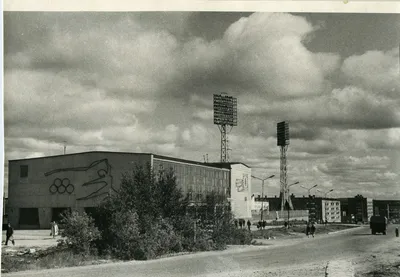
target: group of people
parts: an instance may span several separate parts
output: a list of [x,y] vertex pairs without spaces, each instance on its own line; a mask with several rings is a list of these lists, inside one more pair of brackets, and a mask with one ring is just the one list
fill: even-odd
[[307,223],[306,232],[307,237],[309,237],[309,235],[313,235],[311,236],[314,237],[316,229],[315,225],[314,224],[313,222],[310,227],[310,223]]
[[[238,219],[240,220],[236,220],[234,221],[236,228],[240,227],[241,229],[246,227],[246,221],[242,219]],[[251,228],[251,223],[249,219],[247,222],[247,225],[249,232]]]
[[[6,231],[6,236],[5,245],[7,246],[9,241],[11,241],[13,245],[15,245],[14,232],[14,230],[10,223],[8,223]],[[53,236],[53,238],[58,235],[59,231],[58,224],[54,221],[52,222],[51,223],[51,229],[50,236]]]

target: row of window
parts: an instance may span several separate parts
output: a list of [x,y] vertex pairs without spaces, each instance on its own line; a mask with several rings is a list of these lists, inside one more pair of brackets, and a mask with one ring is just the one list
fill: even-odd
[[179,174],[188,175],[195,175],[203,177],[213,178],[220,179],[228,179],[229,177],[229,172],[227,171],[211,169],[212,168],[205,168],[198,166],[187,165],[179,164],[168,162],[162,162],[156,161],[154,164],[154,169],[157,170],[167,170],[172,169],[176,175],[181,175]]

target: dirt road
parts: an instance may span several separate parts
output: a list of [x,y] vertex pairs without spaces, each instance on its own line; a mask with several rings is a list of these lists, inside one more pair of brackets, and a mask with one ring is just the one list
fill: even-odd
[[[87,276],[91,277],[154,276],[275,276],[285,277],[304,276],[310,277],[325,276],[329,263],[334,264],[338,262],[346,262],[355,270],[366,269],[362,267],[368,263],[362,261],[380,249],[380,259],[385,259],[384,255],[393,255],[393,252],[385,253],[388,247],[398,244],[400,240],[394,236],[394,226],[391,225],[387,236],[371,236],[368,226],[349,230],[329,235],[318,235],[314,238],[303,238],[278,242],[271,242],[268,246],[248,247],[235,247],[230,250],[221,252],[208,252],[143,262],[137,261],[91,266],[38,271],[11,273],[3,276],[50,276],[66,277],[72,276],[76,277]],[[345,277],[343,273],[336,276]]]

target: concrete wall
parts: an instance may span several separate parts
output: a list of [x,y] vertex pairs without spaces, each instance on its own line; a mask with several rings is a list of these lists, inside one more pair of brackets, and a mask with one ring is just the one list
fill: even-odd
[[[278,210],[280,211],[271,211],[264,213],[263,218],[265,220],[269,222],[274,221],[278,218],[278,221],[287,221],[288,217],[288,213],[285,209],[285,211]],[[308,210],[291,210],[289,214],[289,217],[290,221],[297,220],[304,221],[308,221],[309,219],[309,214]],[[253,214],[252,218],[253,222],[258,222],[261,218],[260,214]]]
[[231,182],[231,205],[233,214],[236,218],[251,219],[251,202],[252,204],[251,195],[251,169],[246,166],[242,164],[231,164],[231,174],[230,178]]
[[[119,188],[122,174],[132,169],[137,164],[145,164],[151,162],[151,155],[147,154],[138,154],[103,152],[90,152],[83,153],[41,158],[11,161],[9,163],[9,193],[8,212],[10,221],[16,229],[19,226],[20,208],[38,208],[40,228],[49,228],[53,207],[69,207],[75,210],[82,210],[86,207],[94,207],[98,205],[103,198],[111,191]],[[28,177],[20,177],[20,165],[28,166]]]

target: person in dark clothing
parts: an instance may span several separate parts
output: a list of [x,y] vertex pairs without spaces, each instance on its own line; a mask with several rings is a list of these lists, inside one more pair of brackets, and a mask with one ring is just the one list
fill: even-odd
[[239,220],[239,225],[241,230],[243,225],[243,224],[242,220]]
[[5,245],[9,245],[8,244],[9,239],[11,241],[14,246],[15,244],[15,242],[13,237],[13,233],[14,231],[10,223],[8,223],[6,234],[6,238]]
[[266,221],[264,220],[263,219],[262,226],[264,230],[266,226]]
[[316,230],[316,226],[315,228],[314,222],[311,227],[311,231],[310,229],[312,237],[314,237],[315,232]]
[[307,224],[306,229],[306,234],[308,238],[310,233],[310,229],[311,229],[309,224]]
[[251,224],[251,223],[248,219],[247,223],[248,229],[250,232]]
[[236,219],[234,222],[236,228],[238,228],[238,221]]

